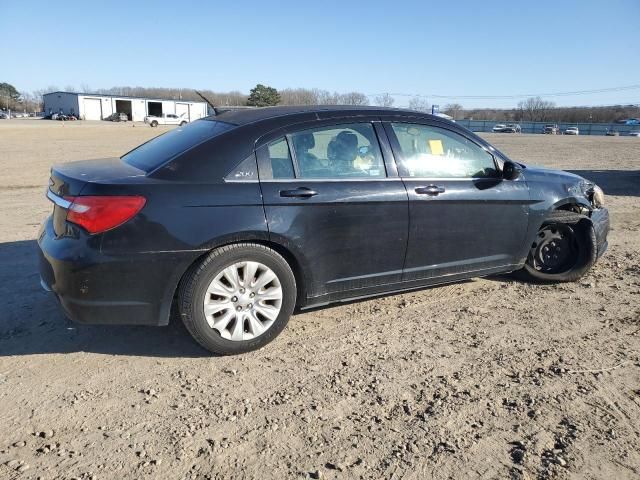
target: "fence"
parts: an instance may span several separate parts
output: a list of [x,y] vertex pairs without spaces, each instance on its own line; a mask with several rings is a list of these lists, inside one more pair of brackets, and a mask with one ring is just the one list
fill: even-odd
[[[565,128],[578,126],[580,135],[605,135],[608,130],[615,130],[621,135],[627,135],[630,131],[640,131],[640,125],[629,125],[614,123],[557,123],[560,132],[564,132]],[[474,132],[491,132],[494,126],[499,124],[514,123],[512,122],[503,122],[488,120],[471,120],[465,119],[463,120],[456,120],[457,123],[469,129]],[[521,130],[522,133],[542,133],[545,125],[555,123],[554,122],[520,122]]]

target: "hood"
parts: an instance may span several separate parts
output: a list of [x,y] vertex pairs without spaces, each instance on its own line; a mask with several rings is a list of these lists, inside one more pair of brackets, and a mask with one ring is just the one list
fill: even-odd
[[583,182],[589,182],[581,176],[566,171],[546,168],[538,166],[526,165],[523,172],[527,181],[543,181],[560,183],[575,184]]
[[524,168],[523,175],[525,180],[534,191],[541,189],[550,192],[555,192],[561,198],[568,196],[584,199],[585,205],[591,203],[590,198],[590,191],[594,188],[594,183],[578,175],[566,171],[543,168],[543,167],[532,166]]

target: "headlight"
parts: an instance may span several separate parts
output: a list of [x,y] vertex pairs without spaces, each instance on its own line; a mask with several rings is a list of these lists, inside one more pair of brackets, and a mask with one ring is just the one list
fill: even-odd
[[605,195],[603,191],[599,186],[595,185],[593,187],[593,192],[591,201],[594,208],[600,208],[604,206],[605,200]]

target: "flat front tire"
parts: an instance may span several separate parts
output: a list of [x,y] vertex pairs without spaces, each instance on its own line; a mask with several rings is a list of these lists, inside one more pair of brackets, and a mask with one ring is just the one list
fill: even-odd
[[594,230],[588,218],[572,212],[564,211],[557,211],[541,226],[535,239],[531,246],[523,271],[530,280],[545,282],[570,282],[578,280],[587,273],[597,260],[597,244]]
[[221,247],[213,251],[188,271],[179,288],[179,310],[186,328],[197,342],[212,353],[223,355],[238,354],[258,349],[270,342],[285,328],[294,309],[297,295],[296,280],[290,266],[282,256],[272,249],[259,244],[243,243]]

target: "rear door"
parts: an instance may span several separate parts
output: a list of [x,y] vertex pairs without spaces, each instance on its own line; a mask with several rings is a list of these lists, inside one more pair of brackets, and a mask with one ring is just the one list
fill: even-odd
[[530,198],[528,188],[522,177],[515,180],[504,180],[492,154],[483,146],[460,132],[439,123],[416,123],[390,122],[385,124],[398,163],[398,169],[407,189],[409,200],[410,229],[403,280],[426,279],[502,269],[519,262],[522,254],[527,229]]
[[[408,214],[407,195],[402,181],[392,172],[388,176],[385,162],[392,159],[383,156],[375,125],[371,122],[316,124],[312,127],[291,129],[258,149],[261,183],[267,220],[271,237],[286,245],[304,264],[308,297],[319,297],[353,290],[352,296],[401,280],[408,233]],[[385,144],[382,149],[390,153],[389,147]]]

